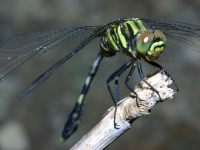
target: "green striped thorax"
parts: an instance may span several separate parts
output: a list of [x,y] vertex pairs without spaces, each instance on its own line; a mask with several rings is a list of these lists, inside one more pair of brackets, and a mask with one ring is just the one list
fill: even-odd
[[142,56],[149,60],[153,60],[159,57],[160,54],[164,51],[166,44],[167,40],[163,32],[159,30],[155,29],[148,29],[142,21],[138,18],[127,18],[129,19],[124,19],[121,23],[117,24],[113,24],[112,27],[108,28],[105,34],[102,36],[101,45],[100,45],[102,53],[105,56],[112,56],[116,54],[118,52],[123,52],[127,54],[128,55],[135,55],[138,57]]

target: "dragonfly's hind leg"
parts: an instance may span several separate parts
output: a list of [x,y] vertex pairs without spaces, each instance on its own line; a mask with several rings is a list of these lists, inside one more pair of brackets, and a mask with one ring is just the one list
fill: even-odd
[[92,81],[94,77],[95,76],[98,69],[101,61],[103,57],[99,54],[96,59],[94,63],[92,65],[88,73],[88,75],[82,88],[81,94],[80,95],[72,111],[69,116],[67,121],[64,126],[64,128],[62,132],[62,141],[64,141],[72,135],[77,129],[80,122],[81,117],[83,108],[84,102],[85,97],[88,91]]
[[125,83],[126,87],[135,95],[132,97],[136,98],[136,103],[139,108],[138,96],[136,92],[135,92],[133,88],[130,84],[130,82],[129,82],[136,67],[136,63],[135,63],[133,64],[132,64],[131,68],[126,78]]
[[[109,93],[110,94],[113,101],[115,105],[114,120],[114,126],[117,130],[118,126],[117,128],[116,117],[117,109],[119,102],[120,98],[119,89],[119,77],[125,72],[127,68],[129,68],[132,63],[132,61],[129,61],[124,64],[118,69],[113,73],[110,76],[107,80],[107,86]],[[114,81],[115,87],[115,94],[113,91],[110,84],[111,84],[114,79],[115,83]]]

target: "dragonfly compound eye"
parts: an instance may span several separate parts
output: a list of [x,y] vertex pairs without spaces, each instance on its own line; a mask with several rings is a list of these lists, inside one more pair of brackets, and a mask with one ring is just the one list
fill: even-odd
[[151,45],[154,38],[154,34],[152,32],[148,32],[147,31],[143,32],[143,33],[139,35],[139,37],[136,42],[136,44],[138,52],[142,54],[146,54],[149,50]]
[[155,38],[160,38],[158,39],[162,40],[165,44],[167,40],[165,35],[162,31],[158,30],[155,30],[154,33]]
[[154,38],[151,44],[150,48],[147,53],[146,56],[146,58],[150,60],[154,60],[159,57],[160,54],[163,53],[164,50],[166,45],[167,40],[166,37],[162,31],[158,30],[154,30],[154,34],[153,32]]

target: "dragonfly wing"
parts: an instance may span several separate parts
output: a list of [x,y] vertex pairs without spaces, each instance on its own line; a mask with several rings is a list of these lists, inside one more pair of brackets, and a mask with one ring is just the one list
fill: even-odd
[[65,27],[57,29],[44,31],[40,32],[35,32],[21,35],[17,35],[5,41],[0,44],[0,82],[7,78],[7,77],[15,72],[21,68],[28,62],[29,62],[34,58],[43,54],[48,51],[53,47],[61,44],[65,46],[65,49],[72,49],[77,45],[84,39],[88,38],[91,34],[95,32],[103,26],[86,26],[84,27],[79,27],[69,28]]
[[100,36],[101,34],[105,32],[105,30],[112,24],[108,24],[104,26],[103,26],[94,32],[87,38],[86,38],[79,43],[81,44],[76,45],[72,50],[72,51],[60,59],[55,63],[51,66],[44,72],[34,80],[33,81],[24,91],[22,91],[21,95],[22,97],[26,95],[31,92],[31,91],[37,87],[42,83],[47,80],[50,76],[58,70],[62,64],[63,64],[74,55],[80,51],[81,49],[95,38]]

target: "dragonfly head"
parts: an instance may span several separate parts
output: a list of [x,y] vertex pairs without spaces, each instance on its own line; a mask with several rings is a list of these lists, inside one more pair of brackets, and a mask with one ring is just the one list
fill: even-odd
[[136,42],[137,51],[139,54],[139,55],[143,56],[147,59],[150,60],[154,60],[159,57],[160,54],[164,51],[166,44],[167,40],[165,35],[162,31],[158,30],[150,30],[148,31],[144,31],[138,35]]

